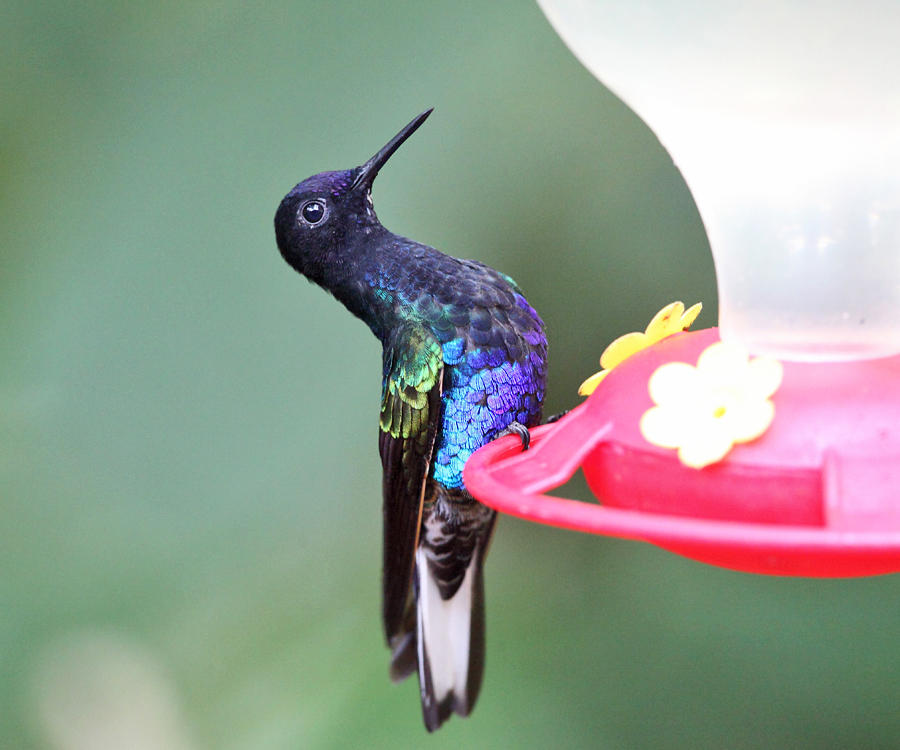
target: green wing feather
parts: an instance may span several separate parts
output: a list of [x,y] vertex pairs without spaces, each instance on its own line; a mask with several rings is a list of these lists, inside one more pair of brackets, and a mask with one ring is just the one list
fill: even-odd
[[380,421],[379,448],[383,469],[384,558],[383,563],[383,616],[388,644],[408,630],[411,623],[405,622],[415,553],[420,528],[425,489],[440,421],[443,363],[441,346],[431,333],[417,323],[398,327],[384,347],[384,377]]

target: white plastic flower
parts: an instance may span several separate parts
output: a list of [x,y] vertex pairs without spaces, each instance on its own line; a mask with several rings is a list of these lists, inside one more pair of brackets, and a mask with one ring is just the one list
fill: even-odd
[[643,414],[640,424],[641,433],[648,442],[664,448],[678,449],[679,460],[688,467],[700,468],[722,460],[736,443],[748,442],[762,435],[769,427],[774,417],[774,405],[770,399],[780,385],[783,372],[782,364],[771,357],[758,357],[751,360],[744,350],[732,344],[717,342],[702,352],[696,367],[682,362],[672,362],[661,366],[651,376],[648,384],[650,395],[656,405]]

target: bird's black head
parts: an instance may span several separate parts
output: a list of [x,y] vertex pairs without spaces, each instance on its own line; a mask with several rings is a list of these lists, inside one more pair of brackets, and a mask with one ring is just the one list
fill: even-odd
[[403,142],[422,124],[433,110],[429,109],[417,116],[380,150],[362,166],[347,170],[321,173],[308,178],[294,187],[283,199],[275,215],[275,228],[277,243],[282,256],[293,268],[313,281],[326,285],[329,274],[348,263],[347,253],[353,252],[355,240],[381,227],[371,201],[371,186],[378,171]]

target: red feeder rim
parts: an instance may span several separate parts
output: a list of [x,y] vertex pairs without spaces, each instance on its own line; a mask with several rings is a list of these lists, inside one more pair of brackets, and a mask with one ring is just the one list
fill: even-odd
[[[702,562],[753,573],[830,577],[874,575],[900,571],[900,357],[836,363],[784,363],[784,379],[774,396],[775,418],[768,431],[751,443],[737,445],[722,462],[698,470],[681,465],[676,452],[649,444],[639,432],[640,416],[653,405],[646,387],[650,376],[661,364],[675,360],[695,364],[702,350],[719,339],[717,328],[671,336],[619,364],[586,401],[554,424],[534,428],[530,450],[522,452],[516,437],[503,438],[480,448],[463,470],[466,487],[481,502],[504,513],[552,526],[649,542]],[[600,504],[570,500],[546,494],[567,481],[580,467]]]

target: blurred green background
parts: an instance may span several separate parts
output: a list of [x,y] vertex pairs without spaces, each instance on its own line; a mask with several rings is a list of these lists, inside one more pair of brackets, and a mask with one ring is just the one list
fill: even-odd
[[[7,1],[0,10],[0,563],[0,747],[60,750],[414,747],[426,745],[414,681],[391,685],[379,622],[380,472],[376,444],[380,351],[366,327],[288,268],[275,250],[271,216],[284,193],[310,173],[360,164],[426,105],[437,111],[382,172],[374,192],[379,215],[389,228],[460,256],[478,258],[515,276],[548,324],[552,356],[547,414],[576,404],[576,390],[611,337],[643,326],[666,301],[705,302],[698,327],[715,324],[714,272],[699,218],[675,168],[645,126],[575,62],[532,2],[380,3],[84,3]],[[645,545],[540,528],[507,517],[500,522],[487,568],[488,666],[480,704],[469,720],[453,720],[426,743],[433,748],[900,748],[897,576],[846,582],[766,579],[705,567]]]

